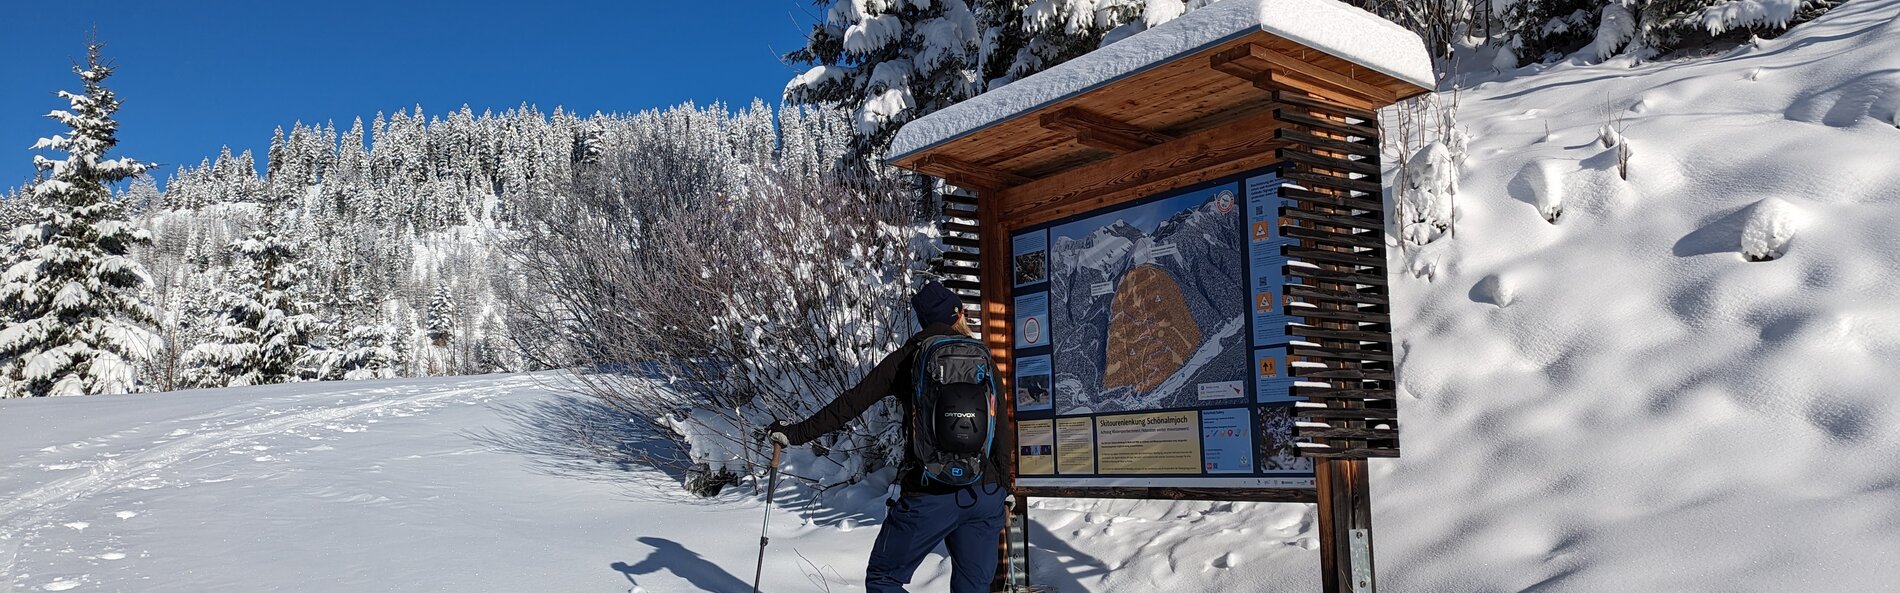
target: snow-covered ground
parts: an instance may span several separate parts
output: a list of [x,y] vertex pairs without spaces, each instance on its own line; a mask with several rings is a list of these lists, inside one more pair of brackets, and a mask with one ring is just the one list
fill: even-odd
[[[1373,464],[1379,567],[1384,590],[1459,593],[1900,591],[1900,259],[1900,0],[1853,0],[1783,37],[1699,60],[1561,66],[1513,71],[1465,91],[1460,118],[1473,137],[1458,188],[1456,236],[1396,256],[1405,458]],[[744,486],[711,501],[686,498],[670,475],[584,461],[548,420],[579,415],[636,447],[660,446],[616,418],[545,385],[555,376],[516,376],[315,384],[133,396],[0,402],[0,586],[9,591],[747,591],[762,507]],[[1032,505],[1034,581],[1064,591],[1313,591],[1319,586],[1311,508],[1299,505],[1043,500]],[[876,483],[821,495],[788,485],[775,512],[764,587],[773,593],[856,590],[881,511]],[[1617,122],[1634,152],[1626,182],[1598,131]],[[933,557],[920,572],[916,591],[944,591],[947,565]],[[1749,261],[1743,252],[1780,254],[1771,261]]]
[[[1401,367],[1405,458],[1372,466],[1382,583],[1397,591],[1712,592],[1900,591],[1900,354],[1900,1],[1853,0],[1783,36],[1706,58],[1631,65],[1628,61],[1519,70],[1465,92],[1460,118],[1473,136],[1457,199],[1457,235],[1394,258]],[[1633,150],[1627,182],[1618,176],[1615,151],[1598,140],[1605,124],[1619,128]],[[1750,252],[1785,252],[1773,261],[1748,261]],[[1539,211],[1560,206],[1555,224]]]
[[[0,401],[0,565],[0,591],[197,592],[209,591],[402,592],[642,591],[652,593],[749,591],[763,506],[747,486],[710,500],[691,498],[673,478],[640,468],[594,465],[548,427],[557,419],[582,419],[625,436],[628,447],[664,447],[600,408],[562,394],[556,375],[508,376],[306,384],[129,396]],[[1143,583],[1173,575],[1233,574],[1246,576],[1194,578],[1238,586],[1308,573],[1314,544],[1299,506],[1245,515],[1271,524],[1233,525],[1235,504],[1051,504],[1038,511],[1041,572],[1050,583]],[[882,516],[881,487],[868,485],[829,492],[816,501],[811,491],[788,481],[776,508],[763,588],[768,592],[846,591],[861,587],[864,562]],[[918,574],[918,590],[944,590],[948,565],[937,556]],[[1150,554],[1166,556],[1169,562],[1134,561]]]
[[[654,475],[611,467],[587,468],[539,430],[549,414],[588,413],[587,408],[543,385],[551,376],[516,376],[310,384],[128,396],[0,402],[0,589],[11,591],[402,591],[733,591],[748,589],[761,505],[734,495],[705,505],[686,498],[676,485],[654,490]],[[819,565],[851,566],[872,532],[802,527],[786,512],[767,585],[776,591],[811,590],[794,551]]]

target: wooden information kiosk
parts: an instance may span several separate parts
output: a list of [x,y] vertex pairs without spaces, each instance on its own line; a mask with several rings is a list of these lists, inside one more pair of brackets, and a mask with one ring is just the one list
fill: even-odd
[[[1419,37],[1380,18],[1332,0],[1226,0],[908,124],[895,139],[890,162],[970,191],[944,197],[944,282],[977,308],[1007,394],[1005,429],[1016,437],[1014,486],[1018,497],[1112,497],[1317,503],[1324,592],[1375,592],[1367,458],[1399,456],[1399,436],[1386,267],[1386,208],[1382,196],[1378,108],[1427,92],[1433,83],[1429,58]],[[1011,531],[997,588],[1026,585],[1026,531]],[[1014,525],[1021,527],[1028,504],[1020,504]]]

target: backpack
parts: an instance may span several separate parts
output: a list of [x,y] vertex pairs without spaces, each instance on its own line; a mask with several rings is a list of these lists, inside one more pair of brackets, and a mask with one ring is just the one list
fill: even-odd
[[979,483],[989,460],[996,420],[996,404],[1000,390],[987,347],[974,338],[959,336],[937,336],[923,342],[917,354],[914,372],[916,383],[910,414],[910,447],[925,480],[955,486]]

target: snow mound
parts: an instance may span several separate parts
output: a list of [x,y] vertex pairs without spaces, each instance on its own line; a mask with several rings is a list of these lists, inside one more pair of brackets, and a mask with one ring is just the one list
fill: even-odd
[[1264,31],[1353,62],[1423,88],[1435,88],[1432,64],[1421,39],[1415,34],[1373,14],[1334,0],[1226,0],[1200,8],[1084,55],[908,123],[894,136],[889,158],[896,159],[1006,119],[1254,31]]

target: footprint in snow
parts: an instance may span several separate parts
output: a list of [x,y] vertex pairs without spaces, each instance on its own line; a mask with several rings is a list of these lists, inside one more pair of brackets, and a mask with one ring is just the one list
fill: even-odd
[[127,555],[120,552],[109,552],[97,556],[98,559],[110,561],[115,561],[125,559]]
[[69,528],[80,531],[87,529],[91,525],[87,522],[81,521],[71,522],[63,524],[63,526]]
[[47,591],[64,591],[73,589],[79,586],[79,582],[75,580],[61,579],[43,585],[41,589]]
[[139,516],[139,512],[129,511],[118,511],[115,515],[118,519],[125,520]]

